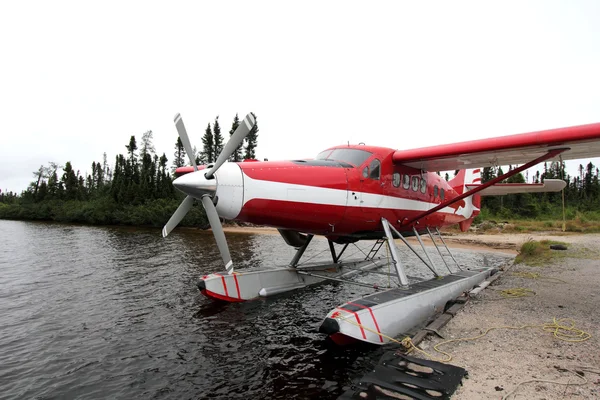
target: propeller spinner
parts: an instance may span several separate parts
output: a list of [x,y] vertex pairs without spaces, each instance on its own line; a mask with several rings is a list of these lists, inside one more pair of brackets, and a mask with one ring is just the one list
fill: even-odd
[[233,266],[227,243],[217,211],[213,202],[213,198],[217,190],[217,181],[214,176],[218,170],[239,146],[255,124],[255,120],[252,114],[248,114],[233,134],[214,163],[207,172],[198,170],[195,160],[195,156],[180,114],[177,114],[174,120],[179,136],[195,172],[178,177],[173,183],[176,188],[187,195],[175,212],[163,228],[162,234],[165,238],[182,220],[192,207],[194,199],[201,200],[204,208],[228,274],[233,274]]

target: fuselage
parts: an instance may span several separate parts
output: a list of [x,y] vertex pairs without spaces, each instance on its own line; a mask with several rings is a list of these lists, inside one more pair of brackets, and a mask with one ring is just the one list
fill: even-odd
[[[334,147],[321,152],[316,159],[304,160],[227,163],[216,173],[216,210],[223,218],[326,236],[335,241],[345,241],[382,236],[381,218],[385,218],[400,232],[411,234],[414,226],[419,231],[458,223],[474,217],[479,211],[469,197],[413,222],[409,221],[426,211],[461,194],[464,182],[446,181],[436,173],[422,171],[392,162],[393,149],[360,145]],[[178,179],[186,178],[192,183],[202,171],[196,171]]]

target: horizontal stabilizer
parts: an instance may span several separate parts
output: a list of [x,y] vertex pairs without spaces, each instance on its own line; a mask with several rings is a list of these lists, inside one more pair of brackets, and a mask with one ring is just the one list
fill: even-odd
[[[514,183],[495,184],[477,193],[482,196],[505,195],[510,194],[529,193],[552,192],[557,192],[562,190],[566,185],[565,181],[558,179],[547,179],[542,183],[536,184]],[[481,185],[466,185],[467,190],[471,190],[476,188]]]

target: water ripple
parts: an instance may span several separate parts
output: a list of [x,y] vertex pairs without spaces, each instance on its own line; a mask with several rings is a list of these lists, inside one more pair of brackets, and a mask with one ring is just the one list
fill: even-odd
[[[327,284],[270,299],[234,304],[215,303],[200,295],[195,285],[200,276],[222,269],[220,256],[210,232],[175,232],[166,239],[161,238],[159,230],[131,228],[103,228],[53,224],[0,221],[0,316],[0,380],[3,384],[0,398],[76,398],[81,399],[112,398],[300,399],[311,398],[334,399],[345,390],[351,381],[376,362],[385,349],[365,345],[343,350],[331,346],[317,330],[324,315],[336,305],[364,293],[363,288],[350,285]],[[232,255],[238,269],[275,266],[287,263],[295,253],[276,235],[228,234]],[[460,256],[472,263],[503,263],[504,256],[464,253]],[[326,242],[316,240],[304,257],[328,256]],[[387,278],[369,277],[365,281],[386,285]],[[408,267],[409,276],[427,276],[419,269]],[[412,256],[406,252],[403,256],[409,265]]]

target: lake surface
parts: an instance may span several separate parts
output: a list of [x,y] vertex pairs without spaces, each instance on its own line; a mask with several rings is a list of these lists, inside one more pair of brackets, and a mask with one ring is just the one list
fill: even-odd
[[[202,296],[195,285],[201,275],[224,269],[211,232],[179,229],[163,240],[159,229],[80,226],[0,220],[0,399],[189,398],[232,399],[335,399],[376,362],[385,350],[394,349],[394,344],[383,348],[366,345],[339,350],[316,331],[326,313],[339,304],[367,293],[369,289],[347,284],[329,283],[276,297],[245,303],[218,303]],[[278,235],[227,234],[233,260],[239,270],[251,267],[285,265],[295,253]],[[464,266],[501,265],[512,257],[504,254],[455,250]],[[314,240],[303,259],[330,260],[326,240]],[[406,248],[400,248],[406,258],[408,276],[428,277],[427,271]],[[370,277],[360,279],[385,285],[388,277]],[[359,255],[358,249],[349,247],[345,253]]]

